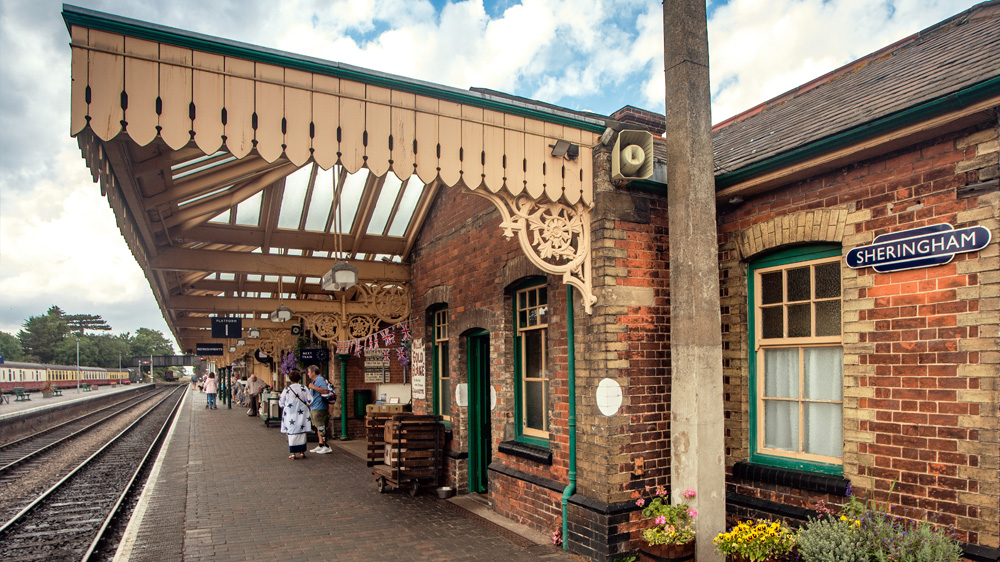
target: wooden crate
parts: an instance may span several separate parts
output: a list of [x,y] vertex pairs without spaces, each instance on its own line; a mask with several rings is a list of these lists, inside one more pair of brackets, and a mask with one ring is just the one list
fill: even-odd
[[413,485],[413,490],[422,483],[437,483],[439,478],[444,445],[444,427],[439,416],[434,416],[407,414],[391,414],[385,415],[372,412],[366,419],[366,431],[368,442],[368,466],[372,467],[375,475],[394,487]]

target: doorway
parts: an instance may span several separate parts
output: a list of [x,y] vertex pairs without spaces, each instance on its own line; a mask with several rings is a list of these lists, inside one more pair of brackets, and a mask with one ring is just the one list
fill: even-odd
[[474,493],[486,493],[488,489],[487,470],[492,458],[491,435],[491,395],[489,349],[489,333],[484,330],[480,330],[467,335],[468,410],[469,492]]

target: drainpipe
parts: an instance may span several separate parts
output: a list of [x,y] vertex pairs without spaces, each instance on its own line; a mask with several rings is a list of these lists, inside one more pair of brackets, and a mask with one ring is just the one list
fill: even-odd
[[345,441],[349,439],[348,432],[347,393],[347,363],[348,355],[339,355],[340,363],[340,382],[341,394],[340,398],[341,404],[341,440]]
[[568,500],[575,493],[577,477],[576,466],[576,418],[575,381],[575,327],[573,309],[573,286],[566,284],[567,320],[567,351],[568,373],[568,408],[569,470],[568,474],[569,482],[562,494],[562,526],[563,550],[568,552]]

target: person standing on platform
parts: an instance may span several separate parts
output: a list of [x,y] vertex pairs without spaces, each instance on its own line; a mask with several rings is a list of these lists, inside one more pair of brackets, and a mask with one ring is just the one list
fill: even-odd
[[248,416],[256,416],[259,410],[261,393],[266,386],[263,380],[259,379],[255,374],[251,374],[246,385],[246,394],[249,400],[249,409],[247,413]]
[[328,420],[328,413],[327,404],[324,396],[329,394],[330,390],[329,385],[319,372],[319,367],[315,365],[308,365],[307,374],[310,380],[308,387],[311,391],[310,417],[312,424],[316,429],[318,435],[319,445],[310,451],[319,454],[327,454],[332,452],[326,441],[326,428]]
[[310,416],[310,394],[307,388],[299,384],[301,380],[301,374],[297,369],[293,369],[287,376],[291,384],[282,391],[278,403],[282,410],[281,432],[287,435],[289,446],[289,459],[306,458],[306,436],[311,431]]
[[218,390],[218,384],[215,378],[215,374],[210,372],[204,384],[203,389],[207,396],[206,409],[217,409],[216,402],[216,397]]

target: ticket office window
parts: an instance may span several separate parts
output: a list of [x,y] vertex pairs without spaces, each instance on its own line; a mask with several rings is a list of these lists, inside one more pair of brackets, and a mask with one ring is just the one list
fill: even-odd
[[752,341],[750,367],[751,462],[831,474],[842,473],[843,441],[843,368],[841,265],[841,247],[824,245],[783,251],[754,262],[749,269],[748,282],[750,289]]
[[514,300],[515,316],[515,348],[516,402],[518,422],[518,436],[521,440],[546,446],[549,438],[549,375],[547,371],[547,326],[549,307],[547,301],[547,289],[542,280],[516,291]]

